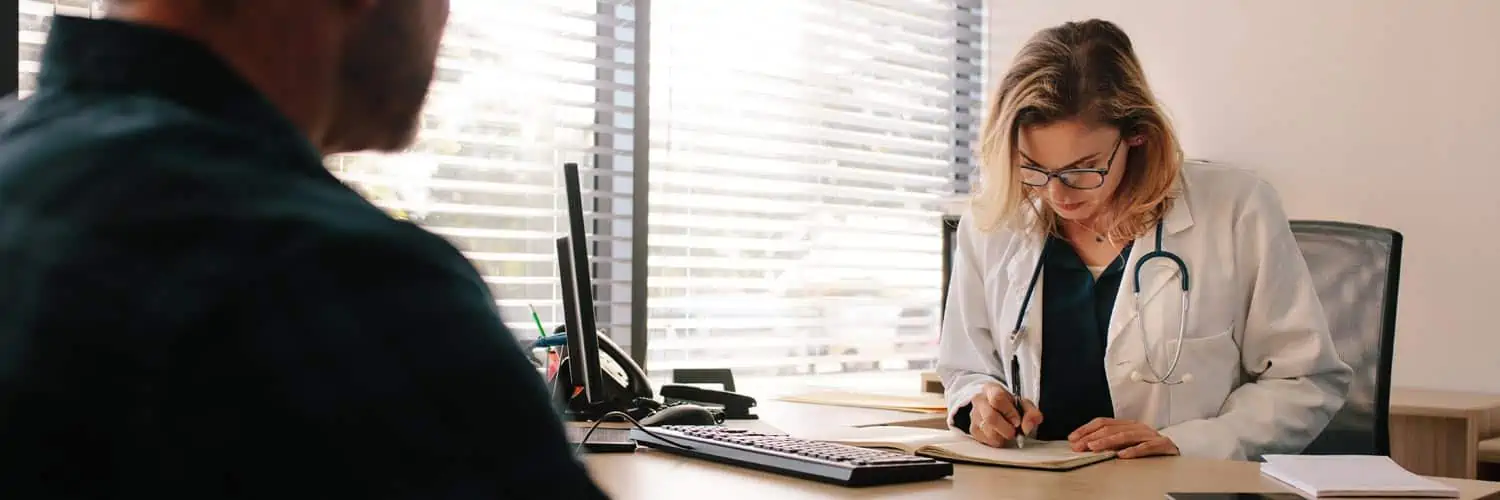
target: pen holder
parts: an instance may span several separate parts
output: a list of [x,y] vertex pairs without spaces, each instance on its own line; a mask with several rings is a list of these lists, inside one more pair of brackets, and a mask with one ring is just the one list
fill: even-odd
[[562,358],[566,357],[566,335],[555,334],[550,336],[542,337],[534,340],[531,345],[530,351],[536,363],[544,368],[544,380],[551,383],[560,365]]
[[548,384],[552,383],[559,368],[562,357],[565,357],[566,347],[534,347],[530,349],[530,354],[538,367],[538,373]]

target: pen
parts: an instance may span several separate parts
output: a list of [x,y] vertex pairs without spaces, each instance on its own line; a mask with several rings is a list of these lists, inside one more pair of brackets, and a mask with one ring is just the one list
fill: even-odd
[[528,304],[532,317],[539,331],[540,337],[545,337],[548,335],[540,320],[537,312],[533,305]]
[[[1011,375],[1010,379],[1011,387],[1011,393],[1017,415],[1019,420],[1023,420],[1025,415],[1024,408],[1022,403],[1023,399],[1019,374],[1019,360],[1018,356],[1013,356],[1011,366]],[[1018,448],[1025,448],[1025,436],[1022,428],[1019,424],[1015,429],[1016,435],[1016,443]]]

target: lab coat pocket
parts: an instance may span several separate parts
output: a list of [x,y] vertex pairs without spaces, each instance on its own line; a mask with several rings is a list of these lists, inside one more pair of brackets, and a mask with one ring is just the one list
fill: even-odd
[[[1233,326],[1222,332],[1206,336],[1185,338],[1180,344],[1181,353],[1176,372],[1170,380],[1187,380],[1183,383],[1171,386],[1170,412],[1172,424],[1218,416],[1228,396],[1237,385],[1241,362],[1240,350],[1233,336]],[[1156,361],[1158,370],[1165,371],[1171,360],[1170,356],[1179,348],[1179,342],[1174,339],[1168,342],[1165,359]]]

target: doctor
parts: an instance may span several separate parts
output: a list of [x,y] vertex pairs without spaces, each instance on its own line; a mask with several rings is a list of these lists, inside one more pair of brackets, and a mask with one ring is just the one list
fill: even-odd
[[1075,450],[1117,450],[1121,458],[1176,454],[1231,459],[1300,451],[1319,434],[1342,404],[1352,371],[1336,356],[1321,305],[1276,193],[1250,173],[1225,167],[1183,166],[1176,135],[1149,88],[1128,37],[1112,23],[1095,20],[1043,30],[1024,46],[994,93],[983,130],[981,181],[958,233],[938,367],[946,392],[950,425],[993,447],[1030,438],[1068,441]]

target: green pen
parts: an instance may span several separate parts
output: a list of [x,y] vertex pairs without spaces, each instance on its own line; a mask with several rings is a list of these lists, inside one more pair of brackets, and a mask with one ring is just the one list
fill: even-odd
[[540,320],[539,315],[533,305],[528,304],[532,317],[539,331],[540,337],[544,337],[548,336],[548,335]]

